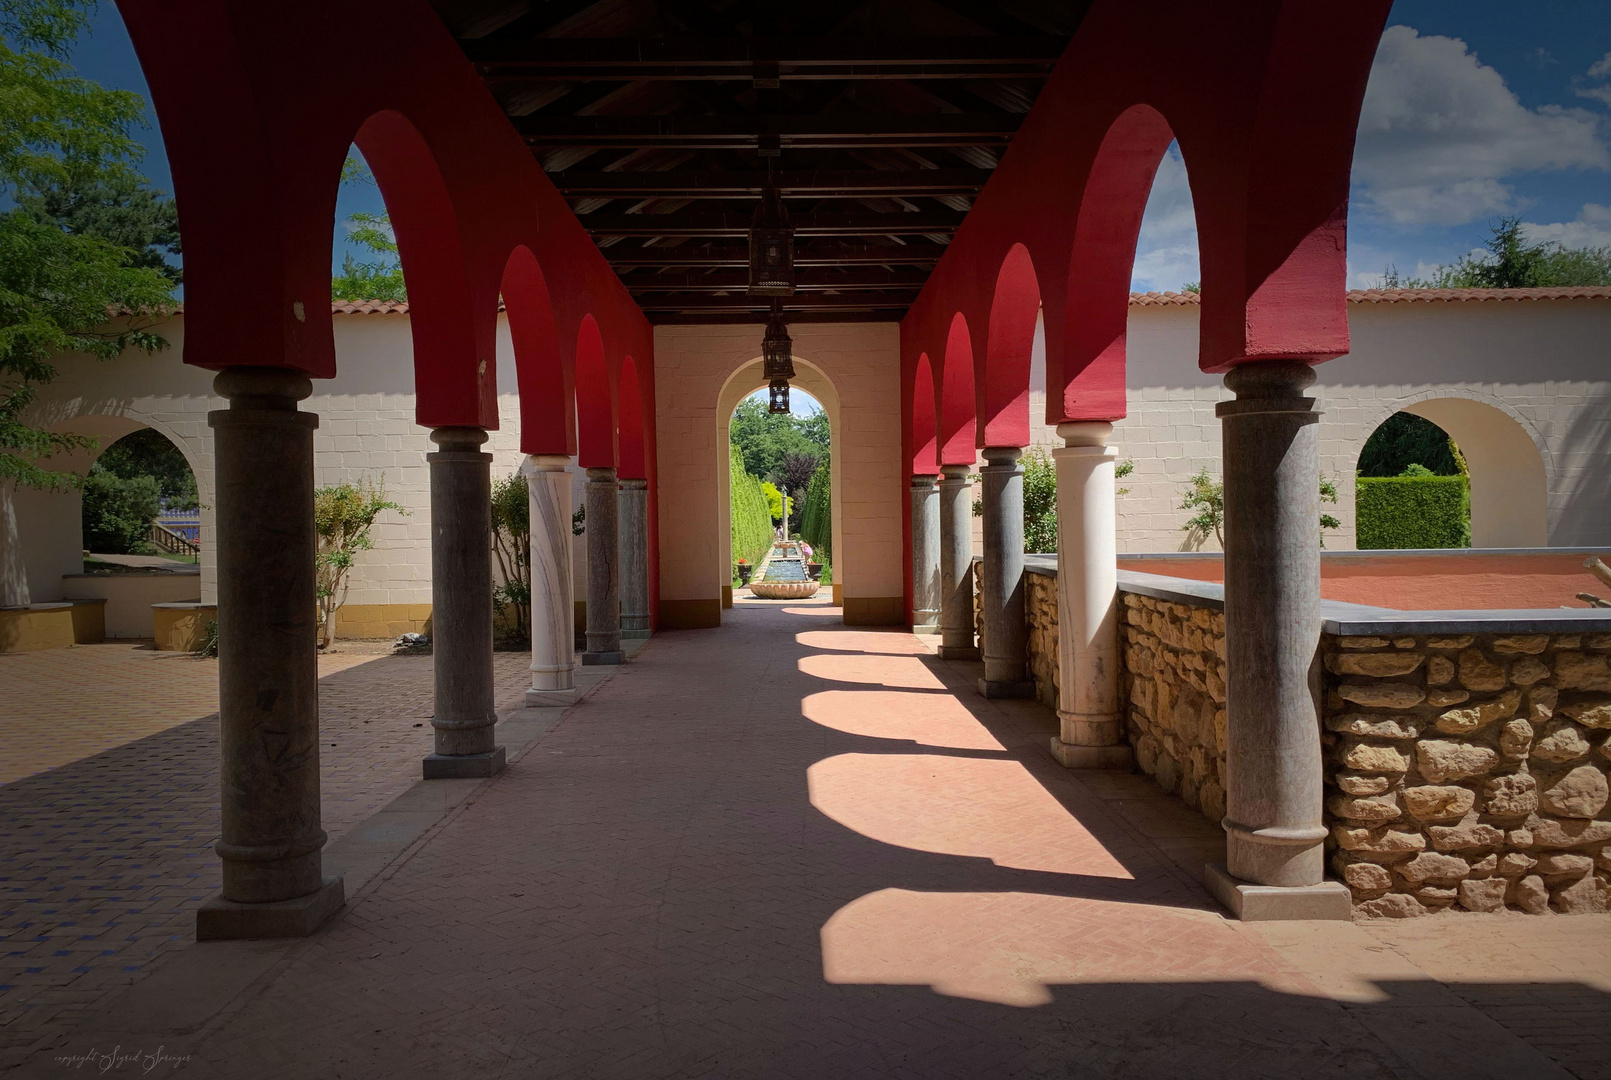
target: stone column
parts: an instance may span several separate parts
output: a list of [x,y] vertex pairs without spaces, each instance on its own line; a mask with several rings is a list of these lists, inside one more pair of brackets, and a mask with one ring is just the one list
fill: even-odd
[[988,464],[982,467],[983,544],[980,607],[983,624],[982,650],[985,670],[976,687],[983,696],[991,698],[1034,698],[1034,682],[1027,677],[1028,637],[1024,595],[1023,482],[1024,471],[1019,462],[1023,452],[1019,447],[986,447],[983,454]]
[[621,638],[646,638],[650,636],[647,549],[648,503],[647,494],[647,481],[642,479],[620,480],[619,507],[619,555],[621,602]]
[[940,600],[940,526],[939,497],[936,487],[936,476],[929,474],[914,474],[911,478],[912,582],[913,632],[929,634],[938,632]]
[[1207,867],[1208,886],[1237,916],[1247,919],[1350,918],[1350,892],[1340,883],[1323,881],[1322,766],[1318,712],[1312,676],[1320,631],[1320,598],[1317,410],[1314,399],[1302,394],[1316,379],[1312,367],[1300,361],[1267,361],[1238,365],[1224,379],[1237,398],[1218,404],[1223,440],[1227,704],[1227,865]]
[[1053,451],[1057,483],[1058,539],[1058,592],[1059,736],[1051,739],[1051,753],[1067,768],[1129,768],[1131,756],[1119,710],[1119,668],[1116,609],[1116,449],[1105,444],[1113,429],[1107,422],[1063,423],[1056,429],[1066,445]]
[[622,662],[620,592],[618,558],[618,485],[616,468],[587,468],[587,486],[585,491],[588,574],[586,649],[582,658],[583,665],[614,665]]
[[970,468],[965,465],[944,465],[939,485],[939,511],[940,620],[942,639],[939,654],[943,660],[978,660],[979,651],[975,644],[973,595],[971,486],[967,478]]
[[321,826],[315,564],[313,437],[317,416],[296,409],[313,387],[305,374],[287,369],[235,368],[217,375],[213,388],[230,406],[208,414],[215,447],[221,769],[221,837],[215,847],[222,861],[222,892],[197,911],[197,939],[305,936],[340,908],[344,900],[342,878],[322,876],[321,850],[327,837]]
[[525,694],[525,705],[566,707],[577,700],[575,681],[574,589],[572,571],[572,478],[568,468],[571,459],[563,455],[528,456],[520,469],[528,484],[531,545],[531,627],[532,631],[531,688]]
[[495,745],[496,714],[493,684],[493,589],[490,503],[492,455],[480,450],[488,435],[480,427],[438,427],[430,436],[440,449],[428,454],[432,523],[432,608],[435,702],[432,720],[436,751],[423,760],[424,779],[490,776],[503,769],[505,749]]
[[31,597],[26,566],[23,556],[14,505],[15,481],[9,478],[0,479],[0,609],[30,607]]

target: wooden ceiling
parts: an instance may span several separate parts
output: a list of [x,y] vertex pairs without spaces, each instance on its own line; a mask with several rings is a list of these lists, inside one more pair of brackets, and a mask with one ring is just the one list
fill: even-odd
[[659,323],[763,322],[769,300],[747,297],[747,231],[770,165],[796,229],[797,292],[782,303],[790,321],[897,320],[903,316],[1030,107],[1088,6],[1088,0],[769,0],[432,0],[436,10],[650,320]]

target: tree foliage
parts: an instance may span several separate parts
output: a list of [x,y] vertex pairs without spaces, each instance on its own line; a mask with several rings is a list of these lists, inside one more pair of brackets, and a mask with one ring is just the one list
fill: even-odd
[[1029,450],[1023,458],[1024,549],[1026,553],[1056,553],[1058,541],[1057,484],[1055,463],[1045,451],[1037,447]]
[[[107,205],[95,210],[93,197],[140,192],[145,185],[135,168],[143,152],[129,131],[144,120],[145,104],[137,94],[107,89],[74,75],[65,58],[95,6],[92,0],[0,0],[0,187],[0,205],[12,204],[0,217],[0,477],[33,487],[54,488],[79,484],[76,475],[47,469],[40,462],[60,452],[94,444],[90,438],[46,431],[23,420],[40,387],[55,378],[54,356],[75,351],[107,360],[134,346],[151,352],[166,345],[151,329],[172,297],[172,282],[149,264],[149,251],[125,246]],[[117,311],[133,314],[114,320]]]
[[508,612],[507,621],[511,634],[519,642],[530,640],[531,571],[530,564],[531,539],[528,483],[523,475],[517,473],[493,482],[491,494],[491,513],[494,549],[503,581],[494,590],[494,602]]
[[149,539],[152,525],[160,509],[160,487],[157,479],[149,475],[121,476],[113,472],[93,470],[83,483],[82,500],[83,541],[87,550],[99,554],[154,554],[155,550]]
[[[1206,469],[1197,471],[1188,481],[1180,508],[1195,512],[1181,527],[1188,535],[1187,544],[1194,548],[1199,546],[1211,532],[1222,548],[1225,514],[1223,481],[1213,478]],[[1334,481],[1322,475],[1318,481],[1318,497],[1322,504],[1338,502],[1338,494]],[[1334,516],[1321,511],[1317,523],[1323,547],[1325,531],[1339,529],[1342,523]]]
[[1387,266],[1383,278],[1383,288],[1513,288],[1599,286],[1611,285],[1611,246],[1568,248],[1556,242],[1528,243],[1519,217],[1506,217],[1493,227],[1484,254],[1463,256],[1455,264],[1435,266],[1427,278],[1402,278],[1394,266]]
[[825,464],[830,460],[829,428],[827,415],[823,410],[808,417],[769,413],[765,402],[746,397],[736,408],[730,426],[730,440],[742,453],[747,471],[760,478],[779,483],[785,455],[814,456],[818,465]]
[[316,559],[316,591],[321,627],[321,647],[328,647],[334,639],[336,614],[346,601],[349,573],[359,552],[373,548],[370,531],[379,515],[389,509],[407,516],[407,508],[386,499],[383,486],[361,479],[358,484],[345,484],[317,489],[314,494],[314,517],[317,542]]
[[773,540],[772,521],[760,480],[745,470],[743,457],[737,445],[730,445],[730,525],[731,553],[735,561],[742,559],[754,565],[765,555]]
[[1370,436],[1361,451],[1357,466],[1358,475],[1366,477],[1394,477],[1402,475],[1410,465],[1421,465],[1435,475],[1459,475],[1464,472],[1464,463],[1455,444],[1443,429],[1431,421],[1411,413],[1399,412],[1389,417]]
[[179,510],[192,510],[198,507],[197,487],[195,477],[187,461],[177,447],[157,430],[143,428],[117,440],[105,449],[92,467],[91,473],[108,472],[121,478],[151,477],[157,481],[163,508]]
[[[344,257],[342,272],[332,278],[332,298],[337,300],[360,301],[364,300],[407,301],[407,291],[397,243],[388,211],[378,214],[357,212],[349,216],[347,240],[379,257],[369,260],[357,260],[349,253]],[[341,179],[343,184],[376,184],[373,176],[359,158],[349,155],[343,166]]]

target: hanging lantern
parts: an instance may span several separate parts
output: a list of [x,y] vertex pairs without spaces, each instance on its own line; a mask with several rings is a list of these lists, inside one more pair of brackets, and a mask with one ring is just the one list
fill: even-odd
[[769,413],[786,413],[790,412],[789,399],[789,381],[795,374],[792,362],[792,342],[781,314],[779,301],[774,300],[762,345],[763,375],[768,381],[770,394]]
[[788,296],[794,294],[794,232],[781,198],[772,183],[769,164],[768,179],[762,198],[753,218],[749,236],[749,250],[750,266],[748,294],[752,296]]

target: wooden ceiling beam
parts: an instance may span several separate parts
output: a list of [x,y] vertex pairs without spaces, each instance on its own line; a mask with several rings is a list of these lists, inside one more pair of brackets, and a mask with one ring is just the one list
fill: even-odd
[[[928,276],[928,271],[910,269],[892,270],[875,267],[857,267],[841,271],[822,268],[796,270],[795,289],[805,291],[883,288],[920,289]],[[634,293],[677,291],[743,291],[749,282],[747,269],[676,270],[654,273],[629,273],[621,280]]]
[[[748,266],[748,245],[728,243],[699,247],[684,245],[672,247],[632,247],[612,246],[604,250],[605,257],[619,270],[641,267],[717,267]],[[809,244],[797,245],[794,262],[797,268],[846,265],[931,265],[939,260],[946,251],[945,245],[924,244],[817,247]]]
[[532,146],[641,149],[666,145],[682,149],[726,149],[756,147],[761,139],[777,140],[783,148],[846,148],[874,146],[1004,145],[1016,131],[1023,117],[999,113],[907,113],[820,115],[612,115],[566,116],[537,113],[514,119],[518,131]]
[[[848,310],[903,309],[909,306],[913,298],[912,291],[894,292],[850,291],[836,294],[808,293],[782,298],[781,308],[787,316],[792,311],[813,310]],[[741,293],[728,295],[691,294],[675,296],[648,295],[635,298],[643,311],[766,311],[770,309],[771,297],[751,297]]]
[[[857,236],[946,234],[959,227],[965,215],[961,211],[936,210],[904,213],[846,212],[819,212],[790,215],[796,236]],[[734,237],[747,236],[753,216],[748,213],[590,214],[578,218],[583,227],[594,236]]]
[[[550,174],[550,178],[566,197],[616,197],[705,199],[759,197],[769,182],[768,172],[729,170],[609,171],[568,170]],[[793,170],[776,172],[769,178],[784,197],[837,198],[900,197],[977,194],[992,175],[989,169],[864,170]]]

